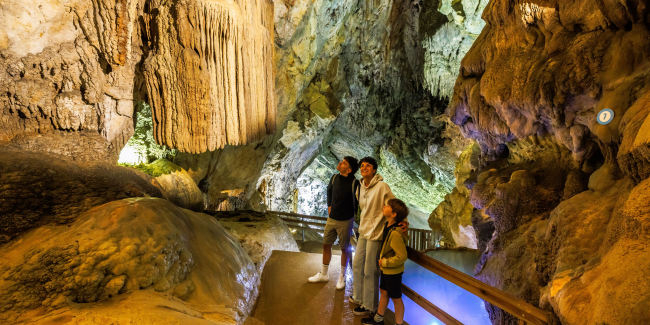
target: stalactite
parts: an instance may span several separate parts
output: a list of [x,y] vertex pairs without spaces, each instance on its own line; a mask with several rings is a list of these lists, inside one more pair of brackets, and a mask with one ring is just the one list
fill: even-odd
[[221,148],[227,144],[232,145],[246,144],[258,140],[275,131],[275,109],[273,63],[273,3],[269,1],[240,0],[236,2],[219,0],[187,0],[169,4],[163,3],[150,12],[145,12],[147,31],[154,50],[145,63],[145,76],[154,118],[154,134],[158,142],[185,152],[196,153]]

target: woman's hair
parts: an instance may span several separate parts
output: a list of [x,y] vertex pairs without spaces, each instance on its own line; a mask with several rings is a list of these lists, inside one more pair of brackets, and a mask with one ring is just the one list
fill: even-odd
[[394,198],[394,199],[389,199],[388,204],[391,208],[393,213],[396,213],[395,221],[398,223],[402,222],[408,215],[409,214],[409,210],[405,203],[402,201],[398,199]]
[[348,163],[351,170],[351,173],[349,174],[354,175],[358,171],[359,167],[359,163],[357,159],[353,157],[349,156],[344,157],[344,158]]
[[375,171],[378,167],[378,164],[376,160],[374,158],[370,157],[363,157],[359,162],[359,166],[360,166],[365,162],[372,165]]

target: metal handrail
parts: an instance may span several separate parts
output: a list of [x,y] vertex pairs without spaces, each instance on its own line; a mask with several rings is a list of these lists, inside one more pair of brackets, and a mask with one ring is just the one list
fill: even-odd
[[[419,265],[495,306],[511,314],[519,319],[521,324],[547,325],[552,324],[551,320],[552,316],[550,312],[538,308],[519,298],[501,291],[447,265],[432,258],[412,248],[407,246],[407,250],[408,258]],[[402,287],[404,294],[443,323],[449,325],[463,325],[461,323],[407,286],[403,284]],[[273,211],[266,211],[272,213],[309,219],[322,220],[326,220],[328,218]],[[311,228],[300,227],[304,229],[309,229]],[[300,222],[300,220],[295,220],[295,222]],[[284,220],[287,218],[280,218]]]
[[[311,231],[315,231],[320,233],[324,233],[324,229],[325,223],[311,222],[306,221],[297,219],[286,218],[280,217],[281,220],[289,227],[303,230],[302,231],[302,241],[305,242],[305,230]],[[327,221],[327,217],[319,217],[294,213],[290,213],[284,212],[267,210],[266,212],[281,215],[293,217],[298,218],[314,220],[319,221]]]
[[321,217],[306,215],[294,213],[290,213],[284,212],[275,211],[267,210],[266,212],[275,214],[282,215],[297,217],[311,219],[319,220],[323,221],[327,221],[328,218],[326,217]]

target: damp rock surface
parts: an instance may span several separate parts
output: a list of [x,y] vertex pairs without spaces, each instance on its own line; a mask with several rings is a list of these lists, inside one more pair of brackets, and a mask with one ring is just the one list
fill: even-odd
[[[142,198],[115,201],[89,210],[67,226],[44,226],[31,231],[1,248],[0,268],[2,272],[0,291],[4,298],[0,310],[0,317],[7,322],[26,320],[43,321],[59,312],[85,319],[98,317],[104,321],[111,320],[125,322],[130,312],[117,309],[130,301],[142,303],[145,296],[172,310],[185,310],[178,314],[168,311],[178,322],[189,316],[204,319],[207,325],[211,317],[236,323],[249,313],[258,294],[259,274],[255,265],[239,243],[213,217],[179,208],[164,199]],[[146,310],[135,309],[130,317],[141,323],[151,323],[161,318],[155,314],[156,304],[145,303]],[[79,303],[91,303],[92,309]]]
[[232,234],[232,237],[237,239],[256,266],[259,273],[261,274],[268,259],[270,258],[272,251],[277,250],[298,252],[299,249],[291,231],[277,215],[269,213],[263,213],[246,210],[239,210],[232,212],[217,212],[214,216],[224,228]]
[[151,179],[143,173],[104,162],[76,162],[60,156],[53,156],[20,151],[0,151],[0,225],[0,235],[11,237],[31,228],[43,225],[62,224],[68,223],[89,209],[112,201],[130,197],[162,197],[161,191],[151,184]]
[[152,184],[159,188],[164,198],[180,207],[196,211],[202,211],[204,207],[204,200],[203,195],[189,173],[182,168],[165,159],[159,159],[149,164],[144,164],[133,166],[133,168],[140,170],[148,174],[152,178]]

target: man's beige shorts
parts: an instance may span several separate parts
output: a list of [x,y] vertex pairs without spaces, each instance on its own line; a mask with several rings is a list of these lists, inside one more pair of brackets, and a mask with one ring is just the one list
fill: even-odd
[[339,221],[328,217],[324,230],[324,234],[323,243],[330,245],[334,244],[338,235],[341,250],[349,248],[350,243],[350,239],[352,234],[352,230],[354,222],[354,217],[346,221]]

